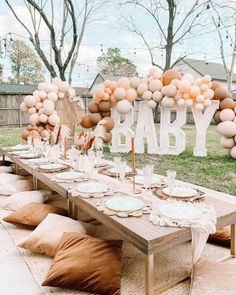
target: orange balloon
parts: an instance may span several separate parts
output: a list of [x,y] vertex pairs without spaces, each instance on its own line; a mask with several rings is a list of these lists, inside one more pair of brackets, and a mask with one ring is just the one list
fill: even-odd
[[102,88],[98,88],[97,90],[96,88],[95,94],[98,99],[103,99],[105,94],[105,92]]
[[163,85],[167,85],[171,83],[172,80],[177,79],[181,80],[181,75],[177,70],[173,69],[170,69],[168,70],[163,74],[162,79]]

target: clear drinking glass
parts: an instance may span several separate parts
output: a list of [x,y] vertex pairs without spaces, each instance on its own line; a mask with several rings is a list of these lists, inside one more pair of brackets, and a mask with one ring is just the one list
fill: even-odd
[[126,174],[127,162],[125,161],[121,161],[119,164],[119,173],[120,181],[122,182],[125,178]]
[[146,193],[147,191],[150,187],[151,187],[153,175],[153,168],[155,168],[151,165],[146,165],[143,169],[143,174],[144,186]]
[[97,159],[96,158],[97,165],[101,164],[103,155],[103,150],[97,150],[96,153],[96,157]]
[[121,157],[114,157],[114,165],[116,177],[118,180],[119,172],[119,168],[121,161]]
[[32,135],[29,135],[27,139],[27,143],[30,150],[32,147]]
[[172,170],[167,170],[167,181],[168,189],[170,193],[170,195],[173,191],[173,189],[175,185],[176,171]]

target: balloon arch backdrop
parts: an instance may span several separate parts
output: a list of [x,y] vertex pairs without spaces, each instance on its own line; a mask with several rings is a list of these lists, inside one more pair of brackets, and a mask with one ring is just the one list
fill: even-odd
[[[137,77],[128,78],[123,77],[116,81],[107,80],[97,86],[93,94],[93,99],[88,108],[88,113],[83,115],[79,125],[85,128],[95,128],[98,124],[102,124],[106,130],[103,139],[105,143],[111,142],[111,152],[129,152],[131,148],[131,137],[135,136],[136,153],[144,153],[144,139],[146,138],[148,146],[148,153],[157,154],[170,154],[177,155],[185,151],[185,133],[181,128],[186,122],[187,108],[191,108],[196,126],[196,142],[193,152],[194,156],[207,156],[206,144],[206,132],[214,116],[217,126],[217,130],[222,136],[220,142],[229,151],[229,155],[236,159],[236,105],[231,94],[217,82],[212,80],[209,75],[196,79],[190,74],[181,75],[178,71],[171,69],[162,74],[155,68],[151,68],[147,77],[142,79]],[[21,110],[28,111],[30,115],[29,120],[30,124],[21,136],[26,139],[29,134],[39,135],[43,138],[47,137],[50,130],[60,123],[60,119],[55,110],[55,101],[66,96],[73,98],[75,95],[74,90],[66,83],[55,77],[51,83],[41,83],[32,96],[26,96],[21,106]],[[158,146],[153,116],[153,110],[159,105],[161,110],[160,129],[160,142]],[[130,129],[134,122],[134,102],[137,98],[142,100],[139,105],[139,111],[135,133]],[[170,145],[170,133],[175,137],[175,145]],[[172,123],[171,116],[172,111],[176,111],[176,120]]]

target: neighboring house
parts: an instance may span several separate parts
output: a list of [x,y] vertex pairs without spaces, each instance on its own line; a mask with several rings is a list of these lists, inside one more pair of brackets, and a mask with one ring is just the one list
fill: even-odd
[[111,76],[105,75],[98,73],[95,78],[90,87],[89,88],[89,94],[92,96],[93,91],[96,87],[97,85],[102,83],[106,80],[118,81],[121,77],[124,77],[122,76]]
[[[227,88],[227,79],[225,71],[223,64],[205,61],[206,60],[200,60],[187,58],[182,60],[178,63],[176,65],[174,68],[178,70],[181,74],[190,73],[196,78],[198,78],[202,77],[207,74],[211,76],[213,80],[217,81]],[[232,92],[236,92],[236,74],[233,74],[232,91]]]

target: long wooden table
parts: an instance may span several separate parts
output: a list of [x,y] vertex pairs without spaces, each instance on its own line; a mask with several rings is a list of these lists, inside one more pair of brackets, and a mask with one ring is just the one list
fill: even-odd
[[[140,250],[145,256],[145,295],[152,295],[156,294],[154,283],[154,254],[159,252],[168,247],[183,243],[191,240],[191,236],[190,229],[184,228],[163,227],[154,225],[149,221],[149,218],[146,214],[139,218],[134,217],[122,218],[115,216],[109,216],[97,210],[97,199],[89,198],[73,197],[69,191],[75,184],[57,183],[52,180],[53,175],[50,173],[42,173],[38,171],[34,165],[29,165],[27,160],[24,160],[11,154],[7,148],[1,148],[3,153],[14,162],[15,172],[20,167],[33,175],[34,185],[34,189],[38,189],[38,181],[40,181],[64,197],[68,200],[68,205],[69,213],[71,217],[77,216],[78,207],[89,215],[118,233],[122,238],[130,243]],[[207,196],[204,202],[214,206],[217,216],[217,229],[225,227],[223,226],[231,225],[231,243],[230,258],[235,257],[236,253],[236,201],[235,204],[226,201],[227,197],[230,201],[234,196],[197,186],[192,184],[192,187],[206,192]],[[177,281],[172,284],[158,290],[158,294],[177,284]],[[154,203],[156,197],[153,197]],[[179,181],[182,184],[187,184]]]

